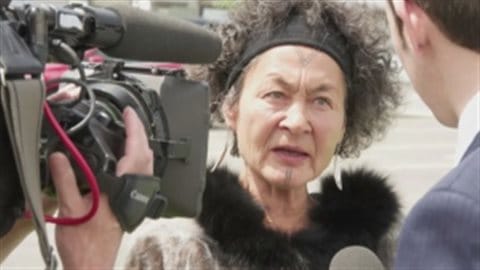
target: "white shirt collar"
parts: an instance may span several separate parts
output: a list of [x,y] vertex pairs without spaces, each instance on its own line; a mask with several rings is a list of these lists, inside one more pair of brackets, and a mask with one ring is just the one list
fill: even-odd
[[459,120],[457,145],[455,159],[456,164],[458,164],[471,143],[476,135],[480,130],[480,90],[468,103],[461,115]]

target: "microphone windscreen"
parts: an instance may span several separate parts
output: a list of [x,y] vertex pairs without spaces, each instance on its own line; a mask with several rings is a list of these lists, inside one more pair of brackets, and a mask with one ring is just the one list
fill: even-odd
[[329,270],[385,270],[384,266],[376,255],[370,249],[360,246],[350,246],[342,249],[335,254],[331,261],[329,266]]
[[222,45],[219,37],[213,32],[187,21],[157,14],[125,6],[120,6],[113,8],[109,8],[120,15],[124,26],[124,31],[123,36],[119,42],[110,48],[101,48],[103,52],[110,56],[125,59],[143,61],[188,63],[196,64],[203,63],[209,63],[215,61],[221,51]]

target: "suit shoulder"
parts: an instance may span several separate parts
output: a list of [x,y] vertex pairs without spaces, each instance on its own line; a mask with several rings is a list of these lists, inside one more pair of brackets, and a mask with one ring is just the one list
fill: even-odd
[[432,188],[432,193],[437,191],[457,193],[460,195],[464,196],[477,202],[480,202],[480,148],[478,148],[458,164],[458,166],[453,169],[445,176],[441,180],[437,185]]
[[455,191],[438,189],[428,192],[412,209],[405,220],[400,237],[396,262],[397,269],[477,269],[480,264],[480,243],[475,236],[480,229],[480,204],[472,200],[468,197]]

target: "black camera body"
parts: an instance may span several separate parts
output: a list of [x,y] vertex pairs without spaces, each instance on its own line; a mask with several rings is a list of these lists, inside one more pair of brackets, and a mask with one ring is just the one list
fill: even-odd
[[[114,61],[119,67],[115,73],[100,70],[88,77],[86,83],[92,90],[95,96],[95,105],[92,115],[84,127],[70,134],[70,138],[83,155],[95,175],[107,174],[114,175],[117,161],[124,155],[125,131],[122,116],[123,109],[129,106],[135,110],[145,127],[145,133],[152,142],[161,140],[162,136],[163,125],[160,119],[153,117],[159,112],[164,113],[155,91],[147,88],[139,82],[122,74],[121,67],[123,63],[119,61]],[[44,121],[42,131],[40,156],[42,164],[42,189],[52,189],[53,187],[48,175],[47,163],[48,157],[53,151],[61,151],[67,153],[48,121]],[[89,99],[81,98],[69,106],[61,105],[53,105],[52,110],[61,126],[68,129],[74,126],[88,116],[91,105]],[[166,161],[160,147],[155,153],[156,157],[156,167],[160,167]],[[79,186],[82,192],[88,192],[89,188],[84,182],[80,182]],[[81,172],[76,167],[77,178],[81,178]],[[108,74],[116,74],[117,79],[110,78]],[[106,65],[98,65],[96,69],[104,69]]]
[[[87,78],[84,84],[90,88],[95,98],[93,107],[91,99],[81,97],[70,104],[51,104],[53,113],[61,126],[67,130],[88,118],[84,126],[68,135],[76,147],[82,154],[95,176],[101,191],[109,195],[111,207],[124,230],[131,231],[142,221],[143,217],[158,218],[166,207],[167,199],[160,191],[163,170],[168,164],[168,158],[165,153],[169,145],[158,147],[170,135],[165,132],[168,117],[163,110],[157,91],[148,88],[135,78],[123,73],[123,61],[109,61],[102,65],[97,65],[95,73]],[[115,174],[118,161],[124,154],[125,140],[126,138],[122,115],[122,110],[128,106],[135,110],[142,122],[155,156],[155,175],[160,178],[148,178],[143,176],[116,179]],[[68,155],[70,154],[58,138],[48,121],[44,121],[42,130],[40,155],[41,173],[41,188],[45,194],[54,194],[54,186],[49,176],[48,163],[48,157],[52,152],[61,151]],[[72,162],[78,185],[81,192],[86,193],[90,191],[81,169]],[[144,200],[138,202],[128,197],[132,192],[143,195]]]
[[[85,75],[86,63],[70,60],[80,56],[90,47],[76,39],[78,31],[73,35],[67,31],[62,42],[62,31],[50,36],[48,30],[54,20],[59,18],[52,8],[34,8],[27,6],[22,9],[7,9],[8,3],[0,8],[1,39],[17,42],[11,49],[17,52],[12,54],[8,46],[0,49],[0,69],[3,73],[0,89],[8,86],[8,80],[24,80],[41,77],[47,60],[45,52],[51,57],[67,62],[80,72],[80,79],[67,78],[59,79],[59,83],[75,83],[82,89],[79,99],[71,102],[49,102],[56,119],[68,133],[69,137],[84,157],[97,178],[101,190],[109,195],[110,206],[125,231],[131,231],[140,224],[144,217],[156,218],[162,215],[196,216],[201,207],[201,199],[205,177],[209,122],[209,90],[204,83],[186,80],[182,69],[154,69],[145,65],[129,66],[128,62],[117,59],[106,59],[104,63],[88,65],[93,74]],[[19,171],[18,158],[12,145],[12,133],[8,132],[7,111],[0,110],[0,213],[0,237],[8,232],[17,218],[21,216],[25,207],[24,186],[19,184]],[[119,178],[115,176],[116,163],[123,155],[125,132],[121,113],[127,105],[134,109],[144,125],[155,160],[153,177],[127,175]],[[42,124],[39,149],[40,185],[45,194],[54,191],[48,171],[48,155],[56,150],[70,154],[45,119]],[[83,179],[82,170],[72,162],[77,179]],[[88,192],[89,188],[83,180],[77,180],[82,192]],[[72,14],[76,14],[79,6],[71,6]],[[87,25],[93,22],[84,20]],[[100,9],[96,14],[103,14]]]

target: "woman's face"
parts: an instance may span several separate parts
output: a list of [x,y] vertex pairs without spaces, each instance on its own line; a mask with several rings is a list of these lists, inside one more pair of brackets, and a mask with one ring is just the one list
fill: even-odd
[[328,165],[334,153],[336,146],[342,139],[344,132],[346,87],[341,69],[333,59],[323,52],[303,46],[286,45],[272,48],[258,56],[246,74],[238,103],[224,110],[225,117],[229,126],[236,132],[240,156],[244,159],[247,171],[257,178],[262,179],[274,185],[287,188],[304,185],[321,174]]

